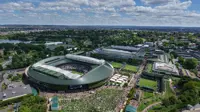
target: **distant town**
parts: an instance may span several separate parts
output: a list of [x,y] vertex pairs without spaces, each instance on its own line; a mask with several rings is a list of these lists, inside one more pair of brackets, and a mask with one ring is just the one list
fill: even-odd
[[110,26],[62,26],[12,25],[0,25],[0,112],[196,112],[200,111],[200,43],[200,28],[163,27],[134,27],[128,26],[124,27]]

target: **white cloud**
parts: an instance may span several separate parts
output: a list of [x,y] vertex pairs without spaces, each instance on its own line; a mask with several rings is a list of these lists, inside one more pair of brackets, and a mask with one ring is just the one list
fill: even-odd
[[182,10],[187,9],[190,5],[191,7],[192,2],[190,1],[187,1],[183,2],[173,2],[165,5],[157,6],[156,9],[161,10]]
[[22,10],[27,11],[25,10],[29,11],[27,10],[33,10],[34,8],[32,3],[22,2],[9,2],[11,3],[4,4],[0,4],[0,10],[2,10],[6,11],[11,12],[15,10]]
[[[194,11],[190,11],[187,9],[191,6],[192,2],[191,0],[182,2],[179,0],[140,0],[147,5],[141,6],[137,6],[134,0],[66,0],[46,1],[40,2],[36,1],[40,4],[38,6],[32,4],[31,0],[27,0],[30,2],[12,2],[4,4],[0,4],[0,23],[24,23],[29,24],[27,23],[42,24],[82,24],[100,24],[104,25],[107,24],[112,25],[110,24],[127,25],[167,25],[191,25],[195,26],[196,25],[200,26],[200,14]],[[19,11],[24,13],[15,13],[15,11]]]

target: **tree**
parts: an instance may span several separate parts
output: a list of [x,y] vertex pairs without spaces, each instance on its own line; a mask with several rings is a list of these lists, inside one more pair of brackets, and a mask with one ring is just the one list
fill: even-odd
[[20,112],[32,112],[31,109],[26,106],[21,105],[23,106],[20,107]]
[[169,96],[169,101],[171,105],[172,105],[177,103],[177,99],[174,95],[170,97]]
[[4,70],[3,69],[2,65],[0,63],[0,71]]
[[177,58],[178,56],[176,52],[172,51],[170,54],[174,56],[174,58]]
[[183,90],[191,90],[195,89],[195,85],[193,81],[188,81],[190,82],[185,83],[183,87]]
[[170,42],[174,42],[174,40],[175,40],[173,36],[170,37]]
[[190,59],[186,59],[184,63],[184,67],[187,69],[195,69],[196,68],[198,64],[198,60],[196,58],[192,58]]
[[184,59],[183,57],[178,57],[178,62],[183,65],[185,60]]

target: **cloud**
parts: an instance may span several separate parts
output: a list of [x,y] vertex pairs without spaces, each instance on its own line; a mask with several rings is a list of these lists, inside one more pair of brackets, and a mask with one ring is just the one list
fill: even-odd
[[141,0],[145,5],[138,6],[134,0],[50,0],[52,1],[46,0],[37,0],[37,4],[33,4],[34,0],[20,0],[17,2],[8,2],[0,5],[0,17],[1,15],[0,22],[2,24],[9,23],[40,24],[65,24],[72,25],[70,24],[79,25],[77,24],[85,25],[89,24],[92,25],[96,24],[107,25],[113,25],[111,24],[120,25],[152,25],[156,26],[161,25],[171,25],[176,26],[180,25],[189,26],[200,26],[200,14],[195,11],[188,10],[189,7],[191,7],[192,1],[190,0],[186,1],[174,0]]
[[156,9],[161,10],[181,10],[188,9],[189,5],[190,7],[192,3],[192,1],[187,1],[183,2],[173,2],[165,5],[157,6]]
[[172,2],[176,2],[178,0],[140,0],[146,5],[154,5],[167,4]]
[[25,10],[29,11],[27,10],[33,10],[34,8],[33,4],[32,3],[24,2],[9,2],[11,3],[4,4],[0,4],[0,10],[11,12],[17,10],[22,10],[27,11]]

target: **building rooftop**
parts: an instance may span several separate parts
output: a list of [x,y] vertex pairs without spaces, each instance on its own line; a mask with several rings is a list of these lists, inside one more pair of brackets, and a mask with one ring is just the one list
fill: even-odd
[[141,49],[139,48],[138,48],[130,46],[118,46],[112,45],[111,48],[116,49],[128,51],[139,51]]
[[174,73],[179,74],[178,70],[175,65],[171,64],[164,63],[158,62],[154,62],[153,69],[153,70],[158,71],[170,72]]
[[47,64],[51,66],[56,66],[65,63],[71,62],[73,61],[69,59],[64,56],[54,56],[56,57],[51,57],[40,61],[29,67],[26,73],[26,74],[32,78],[42,82],[53,84],[62,85],[75,85],[86,84],[93,83],[99,81],[104,80],[113,75],[114,71],[113,67],[109,63],[105,62],[105,64],[98,66],[93,69],[86,74],[85,74],[79,78],[71,80],[69,79],[64,79],[53,77],[48,74],[48,76],[44,71],[40,70],[42,71],[35,70],[35,69],[34,65],[39,63],[43,64]]
[[67,53],[66,58],[78,61],[85,62],[92,64],[97,64],[101,65],[105,63],[105,60],[101,60],[90,57],[83,56],[79,55],[68,54]]
[[72,79],[76,79],[80,77],[80,75],[78,74],[71,73],[70,71],[64,70],[60,68],[48,65],[38,64],[33,66],[35,67],[34,68],[39,71],[43,72],[56,77],[62,77],[63,75],[67,78]]
[[135,52],[131,52],[122,50],[112,49],[103,48],[102,51],[111,52],[109,53],[114,53],[119,54],[117,53],[122,54],[126,54],[131,55],[135,54]]
[[63,42],[49,42],[44,44],[47,46],[50,45],[56,45],[63,44]]
[[125,109],[125,112],[137,112],[137,108],[134,107],[130,105],[127,105]]

